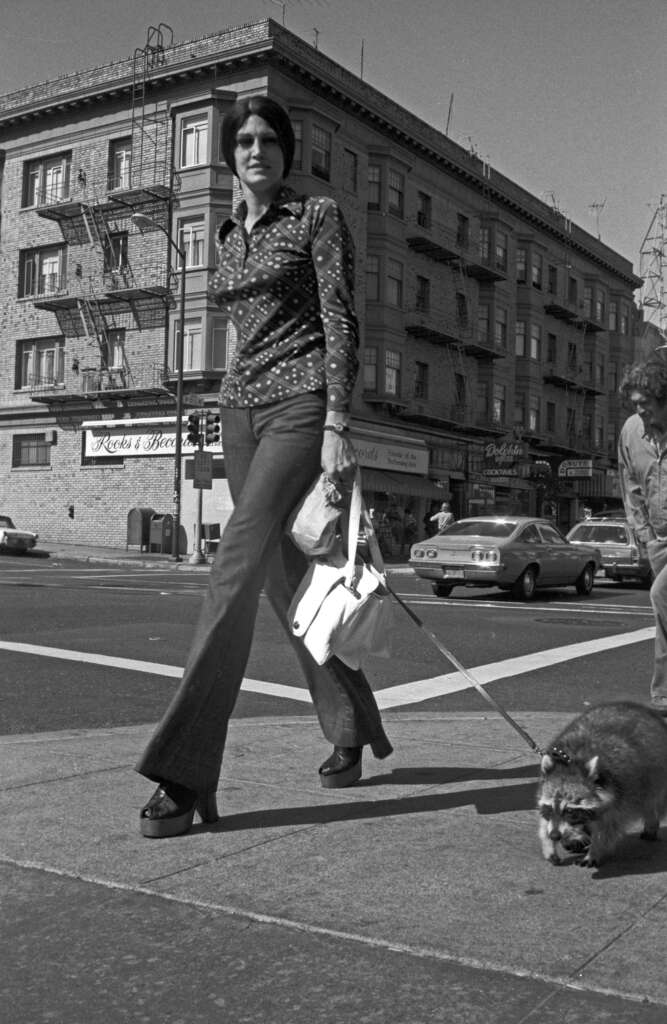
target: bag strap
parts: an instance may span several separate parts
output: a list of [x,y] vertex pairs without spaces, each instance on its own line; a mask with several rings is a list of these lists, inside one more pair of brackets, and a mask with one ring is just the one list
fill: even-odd
[[348,523],[347,554],[347,562],[345,568],[345,585],[349,588],[353,588],[356,574],[356,559],[359,535],[362,527],[367,540],[372,563],[374,567],[383,576],[385,572],[385,566],[372,522],[363,500],[360,468],[357,466],[351,496]]

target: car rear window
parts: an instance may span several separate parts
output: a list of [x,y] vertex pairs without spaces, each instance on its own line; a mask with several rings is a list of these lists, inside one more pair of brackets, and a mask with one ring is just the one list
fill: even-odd
[[450,525],[446,532],[446,536],[458,535],[462,536],[505,537],[509,537],[514,531],[517,525],[515,521],[486,521],[464,520]]
[[617,525],[597,523],[585,523],[578,526],[574,527],[570,535],[570,540],[574,540],[582,542],[598,544],[612,543],[617,544],[624,544],[628,543],[627,535],[625,527]]

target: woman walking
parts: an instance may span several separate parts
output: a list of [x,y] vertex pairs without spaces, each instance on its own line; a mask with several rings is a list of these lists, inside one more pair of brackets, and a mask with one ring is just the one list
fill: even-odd
[[284,534],[287,518],[322,469],[336,483],[347,484],[354,476],[357,461],[349,437],[349,402],[358,367],[358,335],[353,303],[354,266],[352,240],[336,202],[327,197],[299,197],[285,185],[294,153],[294,133],[286,110],[273,100],[259,95],[239,101],[224,118],[221,141],[226,161],[240,181],[243,201],[219,230],[217,270],[210,291],[237,327],[238,348],[221,390],[221,420],[227,477],[234,507],[217,550],[208,589],[181,684],[136,768],[159,786],[141,812],[141,833],[158,839],[189,830],[196,809],[204,821],[217,820],[216,795],[228,725],[249,656],[260,593],[265,592],[293,644],[308,684],[323,734],[334,749],[318,770],[322,785],[336,788],[351,785],[361,777],[363,747],[368,744],[377,758],[392,753],[372,691],[362,672],[352,670],[334,658],[320,668],[287,628],[287,611],[294,592],[308,566],[304,557]]

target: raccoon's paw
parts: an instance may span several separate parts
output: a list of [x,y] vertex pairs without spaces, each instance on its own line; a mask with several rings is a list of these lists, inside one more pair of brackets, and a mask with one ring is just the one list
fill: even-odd
[[584,856],[578,859],[576,863],[580,866],[588,868],[599,868],[599,863],[598,859],[591,855],[590,849]]

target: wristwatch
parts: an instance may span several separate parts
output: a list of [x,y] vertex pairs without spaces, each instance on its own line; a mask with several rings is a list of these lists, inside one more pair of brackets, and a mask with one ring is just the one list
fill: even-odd
[[325,424],[323,428],[324,431],[331,431],[336,433],[340,435],[341,434],[349,431],[350,427],[342,423],[332,423],[330,424]]

